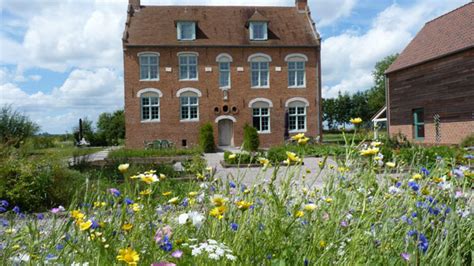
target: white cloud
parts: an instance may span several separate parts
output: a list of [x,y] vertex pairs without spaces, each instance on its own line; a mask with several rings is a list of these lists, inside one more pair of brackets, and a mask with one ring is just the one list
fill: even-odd
[[396,4],[391,5],[380,13],[373,21],[370,29],[363,33],[349,31],[337,36],[331,37],[323,41],[322,45],[323,93],[323,97],[327,98],[337,96],[338,92],[347,92],[351,93],[370,88],[373,84],[373,80],[371,74],[376,62],[391,54],[398,53],[410,42],[421,27],[429,20],[436,17],[465,3],[465,0],[455,0],[447,2],[435,2],[419,1],[407,8],[403,8]]
[[336,21],[341,18],[350,16],[352,11],[356,5],[357,0],[316,0],[313,2],[308,0],[312,13],[313,17],[317,18],[317,27],[323,27],[328,26],[332,24]]
[[[41,91],[29,94],[16,85],[8,82],[0,85],[0,106],[6,104],[10,104],[15,108],[25,111],[31,118],[42,126],[42,130],[54,133],[61,133],[66,129],[72,127],[77,119],[87,117],[95,120],[101,112],[117,110],[123,107],[123,79],[115,72],[106,68],[101,68],[94,71],[84,70],[73,70],[61,87],[55,88],[49,93],[44,93]],[[2,77],[4,72],[0,70],[0,77]],[[49,123],[56,120],[59,123]],[[67,116],[72,119],[66,120]]]

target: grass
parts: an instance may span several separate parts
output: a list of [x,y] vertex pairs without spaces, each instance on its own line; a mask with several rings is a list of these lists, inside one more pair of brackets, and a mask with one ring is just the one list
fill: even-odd
[[[49,263],[65,265],[88,263],[94,265],[171,263],[182,265],[427,265],[472,265],[473,236],[472,216],[469,212],[474,173],[467,169],[449,164],[449,157],[428,166],[416,161],[402,162],[394,152],[394,165],[380,163],[377,147],[363,150],[357,144],[346,146],[337,167],[321,164],[319,171],[307,172],[297,159],[294,167],[263,169],[253,178],[256,182],[251,185],[239,182],[243,177],[224,176],[204,168],[191,183],[178,183],[169,179],[159,179],[160,172],[147,172],[137,176],[131,165],[123,174],[124,183],[105,189],[99,183],[100,179],[86,184],[84,192],[78,195],[63,216],[49,214],[48,226],[32,215],[27,219],[13,210],[13,204],[8,207],[3,217],[9,225],[0,230],[0,262],[6,266],[24,258],[24,264],[44,264]],[[317,187],[305,182],[318,178],[322,178],[322,185]],[[306,147],[299,147],[297,154],[300,158],[305,157]],[[264,171],[273,171],[270,179],[264,179]]]
[[135,157],[166,157],[173,156],[190,155],[190,156],[198,154],[202,152],[200,148],[196,147],[195,148],[185,149],[169,148],[171,149],[152,149],[148,150],[140,149],[126,149],[124,148],[112,151],[109,153],[108,158],[113,159],[119,159]]

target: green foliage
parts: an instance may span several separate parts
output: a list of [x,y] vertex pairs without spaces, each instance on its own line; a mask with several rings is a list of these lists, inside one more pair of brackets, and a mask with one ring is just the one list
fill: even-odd
[[394,54],[386,57],[380,61],[376,63],[375,68],[372,74],[373,76],[375,85],[367,92],[368,106],[368,110],[371,115],[373,115],[384,106],[385,102],[385,95],[386,91],[385,86],[385,72],[391,64],[395,61],[399,54]]
[[39,126],[35,123],[30,120],[27,116],[22,114],[15,110],[13,110],[11,106],[6,105],[1,108],[0,113],[0,143],[4,145],[17,147],[28,138],[32,136],[39,131]]
[[188,174],[194,174],[201,173],[206,169],[207,163],[205,159],[199,154],[195,154],[191,160],[185,161],[181,163]]
[[[261,156],[255,154],[251,154],[247,152],[238,153],[234,153],[227,151],[225,151],[224,154],[224,161],[229,164],[253,164],[257,163],[257,159]],[[236,157],[234,158],[230,158],[228,157],[232,154],[235,154]]]
[[125,118],[123,110],[118,110],[110,114],[106,112],[99,115],[97,123],[97,134],[101,136],[105,141],[109,145],[118,145],[125,137]]
[[474,147],[474,134],[472,134],[463,139],[460,145],[462,147]]
[[141,158],[150,157],[168,157],[172,156],[191,155],[199,155],[203,152],[199,147],[195,147],[190,149],[180,149],[176,148],[164,149],[152,149],[148,150],[142,149],[125,149],[125,148],[113,150],[108,154],[108,158],[113,160],[116,159],[125,159],[135,157],[143,157]]
[[316,157],[337,156],[343,154],[345,151],[344,147],[339,145],[322,145],[316,144],[314,145],[307,145],[303,146],[299,145],[288,145],[276,146],[269,149],[267,153],[267,158],[273,163],[279,163],[287,158],[286,152],[288,151],[293,152],[299,154],[303,154],[307,157]]
[[204,152],[208,153],[215,152],[216,146],[215,148],[214,133],[213,128],[211,123],[205,123],[200,129],[199,142],[200,146]]
[[429,147],[417,146],[406,148],[402,148],[398,151],[394,152],[398,159],[409,164],[413,164],[422,165],[426,167],[431,167],[436,164],[437,160],[444,159],[446,163],[453,164],[460,163],[464,160],[463,156],[466,154],[464,150],[456,147],[442,146],[433,146]]
[[247,151],[257,151],[259,147],[260,143],[258,134],[257,129],[245,123],[244,128],[243,144],[243,149]]

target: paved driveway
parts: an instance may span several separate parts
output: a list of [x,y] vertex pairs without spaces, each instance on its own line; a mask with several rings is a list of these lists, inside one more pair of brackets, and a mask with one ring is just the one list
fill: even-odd
[[[262,167],[236,168],[225,168],[219,163],[223,159],[224,153],[206,153],[204,157],[207,161],[208,166],[211,166],[216,169],[216,176],[230,180],[239,181],[249,186],[269,180],[273,173],[275,168],[270,166],[266,171],[262,171]],[[318,164],[324,158],[305,158],[303,167],[291,167],[281,166],[278,171],[277,176],[277,183],[284,176],[287,174],[292,174],[296,177],[300,177],[304,174],[306,175],[305,182],[312,187],[322,187],[322,181],[327,173],[325,169],[320,174],[320,170]],[[336,163],[332,160],[328,159],[326,163],[336,165]],[[308,169],[312,172],[307,175],[306,171]]]

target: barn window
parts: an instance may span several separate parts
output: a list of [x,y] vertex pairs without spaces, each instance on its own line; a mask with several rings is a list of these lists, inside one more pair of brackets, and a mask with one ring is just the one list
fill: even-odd
[[422,139],[425,137],[424,118],[424,109],[422,108],[418,108],[420,109],[414,109],[413,112],[413,123],[414,129],[413,134],[415,139]]

